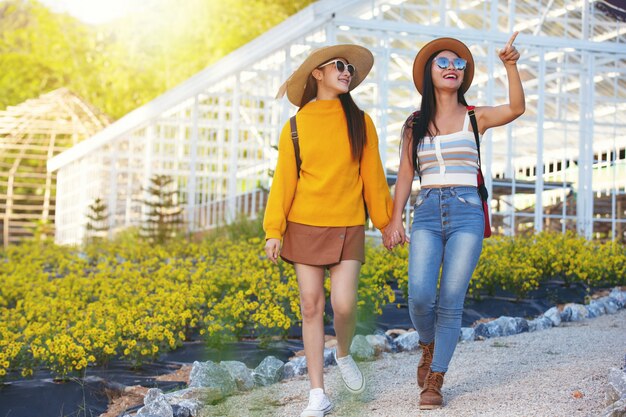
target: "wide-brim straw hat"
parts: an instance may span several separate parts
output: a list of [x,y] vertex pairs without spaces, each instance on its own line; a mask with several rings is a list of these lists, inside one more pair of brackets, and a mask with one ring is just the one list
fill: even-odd
[[307,103],[301,103],[306,84],[313,70],[323,64],[335,58],[343,58],[350,64],[354,65],[356,70],[351,80],[349,87],[350,91],[359,85],[369,73],[373,65],[374,59],[373,54],[367,49],[358,45],[348,44],[337,45],[324,47],[313,50],[305,60],[283,84],[278,91],[276,98],[281,98],[286,93],[290,102],[296,106],[300,107]]
[[466,60],[467,65],[464,71],[464,78],[460,88],[463,94],[467,91],[471,84],[474,74],[474,62],[473,57],[468,47],[460,41],[453,38],[446,37],[433,40],[420,49],[414,61],[413,68],[413,77],[414,83],[419,93],[423,95],[423,85],[425,66],[429,58],[434,54],[440,51],[446,50],[454,52],[458,56]]

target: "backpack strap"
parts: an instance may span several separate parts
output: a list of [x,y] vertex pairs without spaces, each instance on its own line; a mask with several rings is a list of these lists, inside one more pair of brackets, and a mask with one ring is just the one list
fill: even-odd
[[484,177],[482,171],[481,159],[480,152],[480,145],[478,129],[477,123],[474,110],[476,106],[467,106],[468,113],[472,126],[477,148],[478,156],[478,174],[481,180],[478,185],[478,191],[483,201],[488,201],[488,192],[486,187],[484,183]]
[[473,130],[473,133],[475,138],[477,149],[478,155],[478,159],[479,167],[481,167],[480,143],[477,123],[474,110],[476,106],[467,106],[468,113]]
[[297,173],[297,177],[300,178],[300,172],[302,161],[301,162],[300,152],[298,132],[297,131],[296,117],[295,115],[290,118],[291,136],[294,148],[295,154]]

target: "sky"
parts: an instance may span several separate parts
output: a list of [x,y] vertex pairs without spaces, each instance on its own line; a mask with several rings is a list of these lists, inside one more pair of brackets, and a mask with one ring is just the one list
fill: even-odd
[[105,23],[140,9],[147,2],[140,0],[40,0],[42,3],[55,12],[65,12],[73,16],[86,23],[93,24]]

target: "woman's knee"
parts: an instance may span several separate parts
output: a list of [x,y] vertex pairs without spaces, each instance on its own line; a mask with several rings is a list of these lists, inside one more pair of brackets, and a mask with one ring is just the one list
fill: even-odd
[[325,302],[324,298],[305,297],[301,297],[301,312],[303,320],[310,320],[318,318],[323,315],[324,310]]
[[431,297],[429,297],[424,294],[419,294],[414,295],[409,295],[409,300],[408,298],[409,305],[413,312],[417,314],[427,314],[433,312],[435,308],[435,300]]
[[351,318],[356,312],[356,302],[352,302],[343,300],[340,301],[336,300],[331,300],[333,310],[333,314],[335,319],[340,318]]

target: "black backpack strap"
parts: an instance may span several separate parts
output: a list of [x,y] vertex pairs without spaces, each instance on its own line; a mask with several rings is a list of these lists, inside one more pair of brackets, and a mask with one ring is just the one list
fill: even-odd
[[479,194],[483,201],[488,201],[488,192],[486,187],[484,184],[484,178],[482,172],[482,168],[480,150],[480,143],[477,123],[475,114],[474,110],[475,106],[467,106],[468,111],[468,115],[472,126],[473,132],[475,138],[478,155],[478,167],[480,175],[482,178],[483,184],[479,184],[478,190]]
[[477,123],[474,110],[474,106],[467,106],[469,118],[472,126],[477,148],[479,164],[479,168],[481,165],[480,144],[478,129]]
[[302,162],[301,159],[300,154],[299,139],[297,130],[296,119],[295,115],[290,118],[291,136],[294,148],[296,161],[297,173],[297,177],[300,178],[300,171]]

